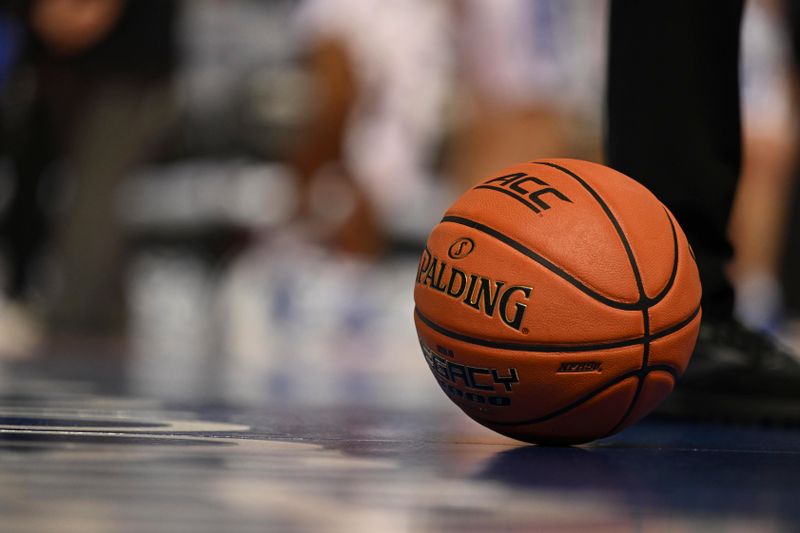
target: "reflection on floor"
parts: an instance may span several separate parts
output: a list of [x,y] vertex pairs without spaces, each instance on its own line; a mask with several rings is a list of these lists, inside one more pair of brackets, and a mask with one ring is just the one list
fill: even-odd
[[94,390],[124,390],[124,384],[98,376],[95,382],[60,379],[56,367],[47,363],[7,369],[0,382],[0,501],[5,531],[382,531],[707,531],[712,530],[789,531],[800,517],[797,501],[800,472],[800,430],[745,428],[646,421],[614,437],[580,448],[528,447],[496,435],[469,421],[446,401],[437,409],[373,407],[233,407],[229,404],[183,401],[179,404],[118,394],[98,395]]
[[223,270],[189,249],[154,248],[142,251],[132,265],[129,289],[133,333],[130,346],[72,343],[51,345],[36,359],[8,362],[0,370],[0,505],[3,530],[16,532],[279,531],[715,531],[793,531],[800,518],[800,429],[718,426],[650,419],[608,439],[578,448],[534,447],[501,437],[467,419],[440,391],[421,356],[411,318],[414,257],[374,264],[345,259],[290,240],[253,248]]

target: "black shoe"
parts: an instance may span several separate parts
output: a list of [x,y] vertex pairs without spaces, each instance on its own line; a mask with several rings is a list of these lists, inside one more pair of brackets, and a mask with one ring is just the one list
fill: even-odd
[[749,330],[737,322],[704,320],[694,353],[686,371],[672,393],[656,411],[658,415],[730,422],[800,424],[800,360],[766,335]]

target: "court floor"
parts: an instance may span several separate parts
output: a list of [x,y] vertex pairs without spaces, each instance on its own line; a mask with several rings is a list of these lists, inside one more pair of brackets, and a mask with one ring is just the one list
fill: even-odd
[[165,401],[131,394],[124,368],[61,357],[56,364],[48,359],[3,367],[0,380],[0,530],[13,532],[282,531],[615,531],[800,531],[800,429],[759,428],[648,420],[616,436],[582,447],[564,448],[528,446],[498,436],[469,421],[443,398],[429,407],[392,408],[386,405],[296,405],[274,403],[242,406],[200,398]]

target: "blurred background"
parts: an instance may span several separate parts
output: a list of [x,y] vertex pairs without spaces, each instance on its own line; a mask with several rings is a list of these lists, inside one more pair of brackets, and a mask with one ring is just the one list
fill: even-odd
[[[606,2],[573,0],[31,0],[0,2],[0,356],[16,366],[43,359],[85,373],[112,367],[128,391],[178,400],[195,396],[238,403],[373,403],[403,407],[446,405],[421,358],[412,322],[412,281],[418,256],[428,232],[457,195],[493,170],[538,157],[571,157],[601,161]],[[745,18],[742,75],[745,115],[745,173],[730,232],[739,252],[729,271],[739,290],[738,314],[744,322],[800,346],[800,219],[795,206],[797,81],[781,2],[750,1]]]

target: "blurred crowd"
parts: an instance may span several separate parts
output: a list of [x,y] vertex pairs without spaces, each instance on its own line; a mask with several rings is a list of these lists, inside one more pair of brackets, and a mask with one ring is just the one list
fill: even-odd
[[[417,363],[411,320],[411,267],[428,231],[455,196],[493,170],[542,156],[603,160],[602,145],[606,2],[573,0],[31,0],[0,2],[0,232],[3,293],[0,305],[0,352],[10,357],[99,341],[124,346],[147,387],[159,387],[152,375],[168,375],[166,391],[200,387],[225,387],[226,369],[233,366],[237,391],[291,395],[295,370],[283,363],[290,360],[329,375],[332,368],[347,368],[348,390],[359,390],[358,374],[367,359],[386,375],[385,387],[403,373],[391,365]],[[797,84],[778,2],[749,2],[744,31],[745,177],[731,230],[738,256],[730,270],[741,295],[737,311],[747,324],[779,334],[791,333],[792,318],[800,313],[800,285],[791,275],[800,262],[794,188]],[[324,360],[331,344],[341,348],[341,361]],[[222,383],[206,383],[209,375],[222,375]],[[325,384],[313,386],[324,397]]]

